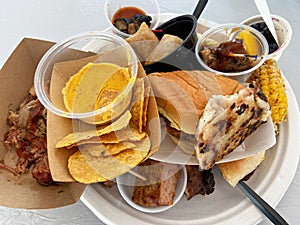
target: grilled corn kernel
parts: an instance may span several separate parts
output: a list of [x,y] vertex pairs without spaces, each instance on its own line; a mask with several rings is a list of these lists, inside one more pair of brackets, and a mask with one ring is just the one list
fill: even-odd
[[249,82],[255,81],[259,85],[260,85],[263,92],[266,96],[270,105],[272,112],[271,116],[274,124],[279,124],[284,121],[288,112],[288,101],[284,81],[279,68],[276,61],[272,59],[269,59],[264,62],[264,64],[255,71],[251,76]]

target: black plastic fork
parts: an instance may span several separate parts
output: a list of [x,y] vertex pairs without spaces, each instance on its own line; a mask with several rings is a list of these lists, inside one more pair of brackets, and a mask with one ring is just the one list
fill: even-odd
[[237,185],[242,192],[249,198],[256,207],[260,209],[260,210],[273,224],[278,225],[288,225],[287,221],[273,208],[264,200],[243,181],[239,181],[239,182]]

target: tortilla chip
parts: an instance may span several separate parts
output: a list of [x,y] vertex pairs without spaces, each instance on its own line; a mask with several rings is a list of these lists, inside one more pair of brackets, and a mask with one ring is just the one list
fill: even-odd
[[150,150],[151,146],[151,141],[148,135],[146,136],[142,140],[135,142],[134,142],[136,146],[134,148],[135,150],[140,151],[146,151]]
[[140,27],[138,31],[133,35],[132,36],[127,38],[126,41],[129,43],[136,53],[138,57],[141,62],[144,62],[147,57],[152,50],[156,47],[159,42],[158,38],[156,36],[148,26],[145,22],[143,22]]
[[136,146],[137,145],[132,142],[126,142],[125,140],[125,142],[110,144],[102,144],[98,142],[99,143],[93,144],[88,144],[80,146],[80,150],[88,151],[92,156],[96,156],[96,157],[100,156],[104,156],[103,157],[117,154],[124,150],[129,149],[136,147]]
[[106,144],[114,144],[123,142],[127,141],[130,142],[134,142],[139,141],[146,137],[147,133],[145,132],[139,133],[136,127],[134,126],[130,126],[132,127],[127,127],[119,131],[113,132],[99,136],[93,137],[89,139],[82,140],[69,146],[67,146],[68,150],[70,148],[87,144],[101,144],[99,143]]
[[105,82],[103,86],[101,91],[99,93],[95,106],[95,110],[103,107],[115,101],[121,92],[128,84],[131,76],[130,75],[128,68],[120,68],[109,77]]
[[81,183],[90,184],[90,183],[103,182],[108,180],[106,179],[93,169],[87,162],[85,158],[81,153],[80,151],[76,151],[74,154],[69,157],[68,162],[68,168],[71,175],[75,180]]
[[138,129],[138,130],[141,134],[143,127],[143,116],[144,98],[144,80],[138,78],[135,83],[133,88],[132,103],[131,109],[130,111],[132,115],[132,121],[137,125]]
[[146,59],[145,64],[146,65],[156,62],[162,59],[177,49],[183,42],[183,40],[175,35],[165,34],[164,35],[157,46],[149,54]]
[[81,141],[91,139],[91,138],[111,133],[112,132],[120,130],[127,126],[128,126],[129,122],[131,118],[131,113],[127,110],[122,116],[112,123],[111,124],[100,129],[91,130],[73,133],[71,133],[66,136],[56,144],[56,148],[60,148],[64,147],[73,146],[77,143]]
[[144,127],[146,127],[147,121],[148,108],[150,96],[149,97],[150,93],[150,91],[151,89],[149,85],[146,89],[145,87],[144,96],[143,112],[142,119],[143,128]]
[[148,151],[140,151],[132,149],[128,149],[130,150],[125,150],[116,155],[105,157],[95,157],[91,156],[88,154],[83,153],[91,167],[97,171],[102,176],[109,180],[127,172],[144,160],[148,153]]
[[135,128],[134,128],[131,126],[130,128],[126,128],[117,132],[113,132],[105,135],[103,135],[100,137],[100,141],[103,143],[119,143],[125,141],[138,141],[144,138],[148,134],[145,132],[141,132],[141,133]]
[[95,105],[95,110],[102,108],[108,105],[113,102],[113,100],[117,98],[117,97],[120,93],[120,91],[113,89],[107,89],[103,91],[101,95],[98,96],[97,101]]
[[[116,64],[106,63],[91,63],[91,62],[86,65],[78,72],[69,79],[62,91],[66,108],[71,107],[71,112],[90,112],[94,110],[107,105],[113,101],[122,89],[127,86],[129,79],[128,77],[130,76],[127,68],[122,68]],[[111,92],[107,92],[104,98],[101,102],[102,105],[97,105],[102,97],[102,92],[108,89],[112,89],[117,91],[117,93]],[[114,82],[117,78],[120,82]],[[100,72],[101,79],[98,78]]]
[[79,182],[87,184],[92,183],[101,182],[113,179],[118,176],[127,172],[144,160],[148,153],[149,149],[145,151],[141,151],[133,149],[129,149],[123,151],[118,154],[111,156],[101,157],[97,157],[93,156],[87,151],[78,151],[70,157],[68,162],[68,166],[70,173],[75,180]]
[[136,141],[127,141],[116,143],[112,143],[104,144],[99,142],[99,139],[97,143],[90,143],[82,145],[79,148],[80,150],[87,151],[93,156],[104,156],[102,157],[108,156],[115,155],[125,150],[129,149],[133,149],[140,151],[145,151],[149,150],[151,146],[151,142],[149,136],[146,135],[143,139]]

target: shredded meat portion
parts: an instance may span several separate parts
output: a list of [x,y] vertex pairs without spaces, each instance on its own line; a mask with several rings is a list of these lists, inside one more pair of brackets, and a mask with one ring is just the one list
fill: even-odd
[[34,178],[42,185],[50,185],[54,183],[50,172],[47,153],[46,124],[46,110],[37,98],[32,87],[17,111],[9,111],[7,118],[7,124],[9,129],[4,138],[4,145],[15,147],[18,158],[15,169],[15,174],[21,174],[28,173],[31,168],[33,168],[31,172]]
[[45,153],[34,165],[32,169],[32,176],[36,179],[39,184],[46,186],[52,184],[53,182],[50,171],[49,167],[48,158],[48,157]]
[[15,169],[3,163],[2,159],[0,162],[0,169],[5,169],[10,172],[14,174],[16,176],[17,176],[17,172],[16,174]]

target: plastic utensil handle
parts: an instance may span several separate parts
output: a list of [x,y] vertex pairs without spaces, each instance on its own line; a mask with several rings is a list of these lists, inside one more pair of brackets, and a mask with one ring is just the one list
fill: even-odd
[[270,12],[267,2],[267,0],[254,0],[255,3],[262,17],[270,31],[272,35],[277,43],[278,45],[278,39],[277,34],[275,30],[274,26]]
[[209,0],[199,0],[197,5],[195,9],[194,10],[193,15],[198,19],[200,16],[208,1]]
[[253,203],[256,206],[260,209],[273,224],[278,225],[288,225],[288,223],[279,215],[277,211],[273,208],[266,202],[255,192],[245,183],[243,181],[239,181],[238,185],[237,185],[240,189]]

